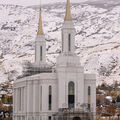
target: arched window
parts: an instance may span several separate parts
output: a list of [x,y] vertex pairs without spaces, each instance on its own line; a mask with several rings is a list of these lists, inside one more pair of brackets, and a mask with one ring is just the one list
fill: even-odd
[[68,37],[68,51],[71,51],[71,34],[69,34]]
[[42,53],[43,49],[42,51],[42,46],[40,46],[40,59],[42,62]]
[[70,108],[74,108],[75,100],[75,94],[74,96],[75,91],[75,87],[74,82],[69,82],[68,87],[68,107]]
[[52,106],[52,86],[49,86],[49,97],[48,95],[49,99],[49,104],[48,109],[51,110]]
[[91,100],[91,88],[92,87],[88,86],[88,108],[90,111],[90,108],[91,104],[90,106]]
[[68,94],[70,95],[74,95],[74,83],[73,82],[69,82],[68,87]]

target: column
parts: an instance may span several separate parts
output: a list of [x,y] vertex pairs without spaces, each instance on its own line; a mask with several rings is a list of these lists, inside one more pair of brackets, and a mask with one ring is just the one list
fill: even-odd
[[35,120],[39,120],[39,82],[38,81],[34,81],[33,88],[33,106],[34,118]]
[[43,84],[42,87],[42,110],[43,112],[47,112],[48,110],[48,85],[47,84]]
[[[24,87],[24,113],[28,113],[27,112],[27,87],[28,86]],[[25,114],[25,118],[23,119],[27,120],[27,118],[26,114]]]
[[58,91],[57,88],[58,88],[55,83],[54,85],[53,83],[52,88],[52,111],[57,112],[58,110],[58,93],[57,95]]
[[24,87],[22,87],[22,112],[24,112]]
[[28,97],[27,101],[26,105],[27,103],[27,114],[29,119],[33,118],[32,117],[33,107],[33,88],[32,81],[28,81],[27,94],[27,99]]
[[41,113],[42,109],[42,86],[43,85],[39,84],[39,110]]
[[19,89],[18,88],[16,89],[17,91],[16,95],[17,94],[16,102],[17,102],[16,106],[17,114],[19,110]]
[[15,106],[16,108],[15,104],[16,106],[15,101],[15,87],[13,90],[13,120],[15,120]]

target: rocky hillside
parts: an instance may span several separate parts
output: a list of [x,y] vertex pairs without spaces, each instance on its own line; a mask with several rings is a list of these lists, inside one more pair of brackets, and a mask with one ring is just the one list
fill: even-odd
[[[112,83],[117,80],[120,81],[120,2],[117,0],[109,0],[112,2],[107,2],[102,1],[101,3],[95,2],[89,2],[78,4],[72,4],[72,8],[73,20],[75,25],[76,31],[76,52],[80,57],[82,66],[85,66],[85,72],[93,72],[97,74],[97,84],[104,81],[108,83]],[[8,80],[15,80],[17,76],[22,75],[22,66],[23,62],[28,61],[34,61],[34,43],[37,31],[38,23],[38,16],[39,11],[38,6],[34,6],[26,7],[10,5],[0,5],[0,82]],[[61,29],[64,18],[65,8],[65,4],[61,3],[57,4],[43,5],[43,11],[44,31],[46,35],[47,49],[46,47],[47,53],[47,62],[53,66],[56,62],[56,57],[60,54],[61,50]]]

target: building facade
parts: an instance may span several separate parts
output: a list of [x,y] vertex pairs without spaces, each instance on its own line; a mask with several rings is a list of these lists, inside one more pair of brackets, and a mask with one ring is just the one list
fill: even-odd
[[27,67],[27,71],[24,76],[18,79],[14,82],[13,111],[13,120],[51,120],[52,116],[57,113],[60,111],[58,110],[67,109],[80,109],[83,104],[85,104],[87,109],[92,111],[95,115],[96,111],[96,78],[94,74],[88,74],[84,73],[84,69],[80,64],[80,59],[75,53],[75,36],[76,34],[74,26],[71,15],[70,6],[70,0],[67,0],[66,9],[66,13],[62,29],[62,51],[60,55],[58,56],[56,66],[55,68],[50,67],[46,62],[46,45],[45,36],[43,32],[42,26],[41,9],[40,12],[40,16],[38,33],[36,38],[35,45],[36,45],[35,50],[35,61],[34,63],[30,63]]

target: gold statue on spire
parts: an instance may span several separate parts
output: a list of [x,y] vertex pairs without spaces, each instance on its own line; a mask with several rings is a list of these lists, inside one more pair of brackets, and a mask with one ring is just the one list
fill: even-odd
[[41,3],[40,6],[40,10],[39,21],[38,34],[39,35],[43,35],[44,34],[42,24],[42,14],[41,7]]
[[70,0],[67,0],[66,9],[65,21],[72,21],[71,11],[70,6]]

